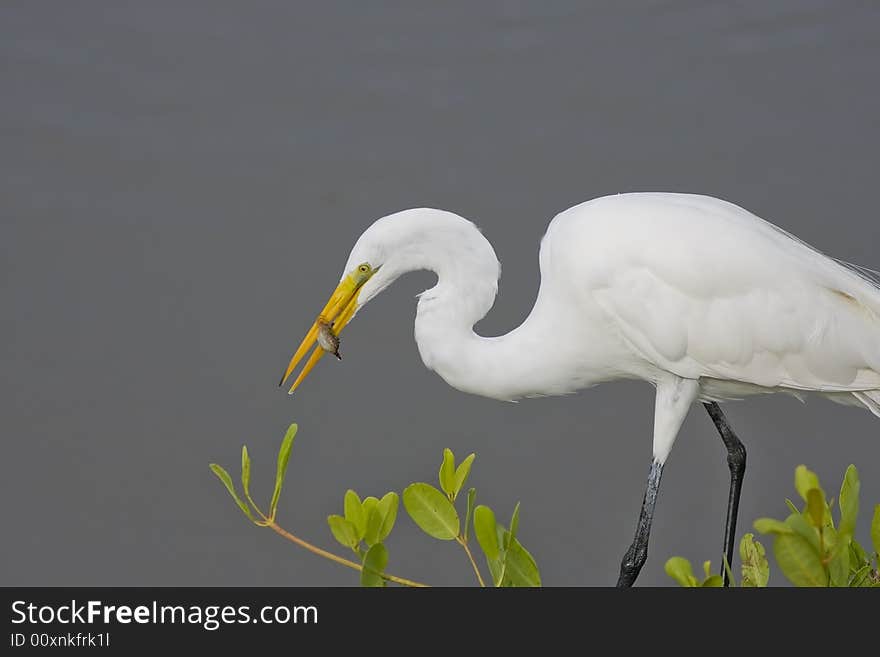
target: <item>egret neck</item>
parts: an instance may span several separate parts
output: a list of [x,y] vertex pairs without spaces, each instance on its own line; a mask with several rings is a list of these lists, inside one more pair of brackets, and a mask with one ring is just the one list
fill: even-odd
[[[540,295],[530,315],[520,326],[500,337],[482,337],[473,328],[492,308],[498,289],[500,266],[492,246],[474,224],[454,214],[438,210],[414,209],[387,217],[389,233],[395,236],[396,248],[389,250],[389,261],[378,275],[380,289],[370,290],[370,282],[365,287],[364,294],[368,299],[407,271],[430,270],[438,276],[437,285],[420,293],[415,324],[415,337],[423,363],[452,386],[464,392],[502,400],[570,392],[585,383],[577,372],[582,369],[565,357],[564,341],[568,332],[564,325],[548,323],[547,318],[558,319],[569,314],[571,309],[563,307],[554,312],[535,312],[548,300]],[[589,327],[577,326],[578,340],[588,340]]]
[[[474,333],[473,326],[485,313],[475,316],[469,312],[468,303],[462,301],[461,291],[474,288],[461,280],[445,279],[441,276],[437,285],[423,293],[419,300],[415,325],[415,337],[421,357],[426,367],[434,371],[453,387],[464,392],[504,400],[511,400],[545,392],[554,383],[542,374],[546,371],[542,366],[558,362],[561,356],[554,347],[552,332],[531,315],[523,324],[507,334],[496,337],[484,337]],[[486,302],[491,306],[495,294],[486,294]],[[516,355],[529,353],[533,358],[523,359]]]

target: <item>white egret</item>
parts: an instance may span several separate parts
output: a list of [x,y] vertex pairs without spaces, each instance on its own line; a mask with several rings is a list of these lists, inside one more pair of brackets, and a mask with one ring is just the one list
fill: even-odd
[[754,394],[784,392],[798,397],[814,392],[841,403],[865,407],[880,418],[880,285],[870,272],[826,256],[768,222],[731,203],[707,196],[667,193],[633,193],[597,198],[566,210],[552,219],[540,247],[541,284],[535,305],[523,324],[503,336],[481,337],[472,328],[492,308],[501,267],[492,246],[473,223],[452,213],[433,209],[410,209],[378,219],[361,236],[352,249],[338,286],[290,362],[282,385],[314,343],[319,342],[290,389],[295,390],[333,342],[326,333],[337,336],[358,310],[401,275],[412,270],[430,270],[437,274],[437,284],[419,295],[414,335],[424,364],[460,391],[502,400],[569,393],[614,379],[641,379],[656,386],[652,463],[634,541],[623,558],[618,585],[632,585],[644,562],[663,465],[690,407],[700,401],[708,410],[728,450],[730,487],[723,553],[732,560],[736,518],[746,455],[742,444],[730,428],[718,403]]

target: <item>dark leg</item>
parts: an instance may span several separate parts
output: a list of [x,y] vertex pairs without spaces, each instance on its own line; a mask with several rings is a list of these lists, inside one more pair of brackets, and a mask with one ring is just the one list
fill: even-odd
[[634,541],[624,556],[621,565],[618,587],[628,587],[632,586],[647,558],[647,550],[654,510],[662,472],[663,464],[657,461],[653,461],[651,467]]
[[[738,438],[731,428],[719,405],[713,402],[704,404],[718,431],[727,450],[727,459],[730,472],[730,485],[727,514],[724,535],[724,551],[728,564],[732,566],[737,518],[743,478],[746,466],[746,451],[744,445]],[[729,585],[727,573],[722,562],[722,574],[725,586]]]

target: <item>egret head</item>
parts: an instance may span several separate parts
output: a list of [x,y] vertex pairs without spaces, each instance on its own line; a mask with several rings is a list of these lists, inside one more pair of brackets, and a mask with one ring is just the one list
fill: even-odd
[[498,265],[493,249],[472,223],[453,213],[427,208],[418,208],[399,212],[377,219],[359,238],[352,249],[338,285],[296,351],[281,381],[282,386],[312,346],[314,350],[292,385],[291,393],[297,388],[327,351],[334,354],[338,336],[360,308],[383,290],[402,274],[415,269],[426,269],[451,274],[472,271],[465,266],[469,260],[479,263],[488,263],[490,280],[497,281]]
[[360,237],[352,249],[338,285],[323,308],[293,356],[280,383],[282,386],[311,347],[316,347],[290,388],[291,395],[302,382],[327,350],[326,345],[335,342],[338,347],[338,336],[359,309],[391,283],[399,274],[398,268],[394,266],[394,254],[400,254],[399,229],[392,220],[396,215],[391,215],[375,221]]
[[367,261],[362,261],[352,267],[347,266],[339,284],[332,294],[293,356],[281,381],[280,386],[288,379],[295,368],[311,347],[315,345],[314,350],[290,389],[290,394],[298,387],[325,352],[325,346],[328,339],[338,347],[338,336],[354,315],[359,307],[366,301],[360,299],[365,285],[375,276],[380,267]]

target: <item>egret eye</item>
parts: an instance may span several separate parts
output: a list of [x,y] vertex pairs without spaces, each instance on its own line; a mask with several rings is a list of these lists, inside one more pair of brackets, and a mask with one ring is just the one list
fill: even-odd
[[358,267],[358,271],[361,273],[367,273],[370,269],[369,265],[365,263],[363,264],[362,264]]

